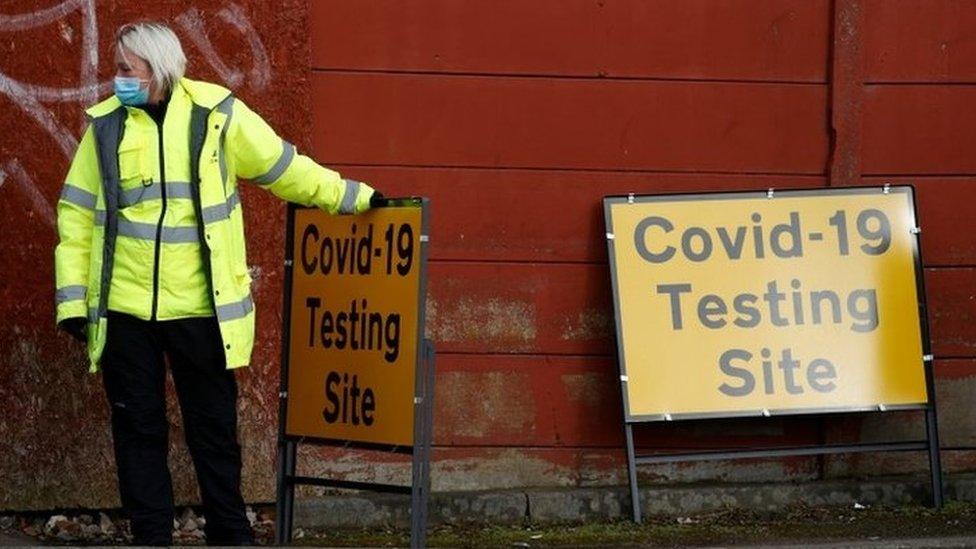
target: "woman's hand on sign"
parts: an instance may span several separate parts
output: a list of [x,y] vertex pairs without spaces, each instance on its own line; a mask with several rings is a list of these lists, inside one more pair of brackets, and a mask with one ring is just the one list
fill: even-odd
[[386,205],[387,201],[382,193],[378,190],[374,190],[373,194],[371,195],[369,204],[371,208],[381,207]]

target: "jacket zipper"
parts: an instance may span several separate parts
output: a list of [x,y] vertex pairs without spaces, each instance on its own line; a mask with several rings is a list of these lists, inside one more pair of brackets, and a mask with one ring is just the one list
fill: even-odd
[[163,123],[157,123],[158,135],[158,148],[160,179],[159,183],[161,192],[161,210],[156,230],[153,275],[153,290],[151,320],[156,320],[158,308],[159,278],[159,270],[161,250],[161,236],[164,218],[167,208],[167,202],[164,153],[163,138]]

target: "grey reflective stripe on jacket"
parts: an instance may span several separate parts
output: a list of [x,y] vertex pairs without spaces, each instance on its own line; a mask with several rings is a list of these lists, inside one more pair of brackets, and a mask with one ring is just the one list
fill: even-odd
[[[157,224],[134,222],[127,219],[121,218],[118,222],[118,235],[142,240],[155,241],[157,230]],[[164,226],[159,233],[161,242],[166,243],[194,243],[199,241],[197,228],[195,226],[189,227],[168,227]]]
[[[202,209],[202,215],[204,222],[213,222],[228,218],[235,207],[240,204],[239,194],[236,191],[227,199],[226,203],[207,207]],[[95,214],[94,225],[99,226],[104,225],[107,216],[104,210],[96,210]],[[132,233],[125,236],[137,236]],[[200,239],[194,239],[195,242]]]
[[120,199],[120,207],[130,207],[142,202],[162,198],[162,185],[165,185],[167,199],[191,199],[192,196],[189,182],[167,181],[162,184],[158,182],[146,186],[123,190]]
[[295,154],[295,147],[290,143],[282,139],[282,153],[279,158],[271,168],[265,173],[251,179],[255,183],[261,185],[268,185],[273,183],[278,180],[290,164]]
[[105,224],[101,274],[99,282],[100,292],[94,323],[106,315],[109,290],[113,269],[116,240],[118,232],[119,186],[120,181],[118,157],[118,148],[123,136],[124,125],[128,112],[124,107],[119,107],[107,115],[95,118],[92,122],[95,138],[96,150],[102,185],[103,197],[105,205]]
[[219,204],[203,208],[201,214],[204,222],[209,223],[229,218],[232,211],[239,203],[239,198],[236,189],[233,194],[227,198],[226,204]]
[[356,205],[360,188],[360,183],[357,181],[347,179],[344,180],[345,186],[345,191],[339,207],[339,214],[351,214],[355,213]]
[[216,306],[216,316],[220,322],[243,318],[253,310],[253,302],[251,296],[249,295],[239,302],[220,305]]
[[218,160],[222,183],[226,195],[228,181],[227,180],[228,173],[227,168],[224,147],[226,134],[230,125],[233,111],[234,96],[229,96],[216,106],[216,110],[226,115],[227,118],[221,131],[218,148]]
[[69,183],[65,183],[61,193],[60,200],[91,210],[95,208],[97,201],[96,195],[78,187],[74,186]]
[[59,305],[68,301],[85,300],[87,292],[87,287],[83,285],[69,285],[57,289],[55,295],[56,304]]
[[216,308],[213,298],[214,287],[212,270],[211,251],[209,246],[206,242],[204,237],[206,223],[203,212],[200,190],[201,181],[199,167],[203,146],[208,130],[208,121],[211,110],[195,103],[191,107],[189,130],[189,145],[192,201],[196,215],[198,236],[201,242],[200,249],[204,272],[210,290],[209,294],[211,304]]
[[[117,230],[116,235],[142,240],[155,241],[157,228],[156,224],[131,221],[121,217],[117,222]],[[188,227],[169,227],[163,226],[160,232],[160,241],[164,243],[193,243],[201,241],[196,226]],[[95,226],[104,226],[108,217],[105,211],[95,210]]]

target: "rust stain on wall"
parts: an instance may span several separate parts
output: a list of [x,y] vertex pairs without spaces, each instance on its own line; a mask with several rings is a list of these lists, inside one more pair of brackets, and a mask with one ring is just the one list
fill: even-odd
[[429,334],[437,342],[464,342],[473,341],[503,344],[511,351],[525,350],[530,349],[533,341],[536,337],[536,316],[534,306],[528,302],[498,298],[479,299],[459,296],[450,301],[427,298],[427,318]]
[[613,312],[607,310],[590,308],[581,312],[573,319],[565,319],[560,337],[564,340],[599,340],[612,337],[613,325]]
[[445,373],[438,376],[435,392],[435,443],[447,439],[452,440],[457,437],[479,439],[487,438],[490,434],[532,430],[536,419],[535,398],[529,376],[523,373],[503,372],[483,373],[462,371]]
[[560,377],[566,392],[567,400],[580,406],[595,407],[599,406],[605,394],[604,388],[605,384],[604,377],[596,374],[568,374]]

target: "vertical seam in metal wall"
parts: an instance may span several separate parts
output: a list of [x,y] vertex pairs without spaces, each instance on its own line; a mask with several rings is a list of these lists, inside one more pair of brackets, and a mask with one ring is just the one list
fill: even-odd
[[831,7],[831,42],[829,46],[828,73],[828,112],[829,124],[828,131],[829,145],[827,186],[838,186],[856,184],[860,180],[862,160],[861,156],[862,120],[864,96],[863,81],[864,0],[833,0]]

